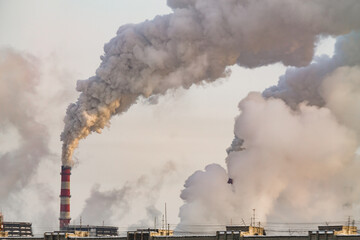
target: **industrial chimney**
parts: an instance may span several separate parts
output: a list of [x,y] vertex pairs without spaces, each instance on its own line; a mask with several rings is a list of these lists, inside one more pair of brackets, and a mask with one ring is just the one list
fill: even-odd
[[60,224],[60,230],[61,230],[65,229],[63,228],[69,225],[71,219],[70,214],[70,196],[71,198],[70,191],[70,183],[71,167],[67,166],[62,166],[61,169],[61,184],[60,205],[60,216],[59,220]]

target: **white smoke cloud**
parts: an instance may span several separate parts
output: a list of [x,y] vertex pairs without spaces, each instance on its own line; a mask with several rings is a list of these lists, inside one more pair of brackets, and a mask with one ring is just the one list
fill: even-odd
[[345,66],[337,69],[330,75],[324,79],[321,90],[322,97],[325,99],[326,105],[337,117],[342,123],[348,126],[357,131],[358,134],[360,134],[360,127],[359,123],[360,117],[360,65],[351,67]]
[[[359,128],[358,123],[360,119],[359,93],[360,79],[359,57],[360,49],[360,34],[355,32],[338,38],[333,58],[323,56],[315,59],[314,63],[302,68],[289,68],[284,75],[280,77],[279,84],[268,89],[261,93],[251,93],[239,103],[240,114],[235,121],[235,138],[228,152],[227,163],[228,172],[220,167],[218,171],[203,171],[201,179],[211,179],[209,187],[206,181],[199,180],[196,173],[187,180],[181,196],[185,202],[180,211],[180,229],[189,229],[189,225],[200,223],[205,224],[228,224],[232,218],[239,223],[241,219],[250,216],[250,210],[256,208],[260,220],[269,222],[324,221],[343,220],[345,216],[357,217],[360,204],[360,188],[355,184],[359,179],[359,157],[356,153],[359,147]],[[230,190],[225,184],[227,173],[234,180]],[[206,188],[206,192],[192,190]],[[214,215],[208,219],[209,212]],[[225,198],[221,198],[216,195],[218,193]],[[215,203],[207,200],[214,199]]]
[[[340,198],[337,195],[348,196],[345,186],[350,186],[351,182],[341,181],[347,174],[347,168],[352,165],[355,152],[358,145],[357,139],[352,131],[338,123],[336,119],[328,109],[300,105],[298,111],[294,112],[280,100],[265,100],[258,94],[251,94],[241,102],[239,107],[242,112],[236,121],[235,130],[237,135],[245,139],[246,151],[231,153],[228,158],[229,175],[234,179],[235,192],[240,193],[243,198],[243,206],[248,208],[252,206],[258,210],[264,220],[266,216],[273,214],[286,215],[287,220],[296,218],[310,220],[337,216],[337,211],[341,212],[342,207],[349,202]],[[278,208],[275,213],[272,208],[279,199],[287,199],[280,206],[284,209],[290,206],[291,209],[296,209],[294,216],[287,212]],[[313,208],[308,206],[322,202],[322,208]],[[327,214],[320,214],[324,208],[328,208]],[[330,199],[334,199],[332,203],[326,204]],[[353,174],[353,179],[358,178]]]
[[[177,231],[196,232],[204,229],[203,225],[211,225],[211,230],[215,232],[216,224],[223,224],[230,223],[230,219],[233,214],[236,211],[234,201],[235,200],[231,185],[227,184],[228,176],[226,170],[216,163],[205,167],[205,171],[197,171],[187,179],[184,186],[185,188],[181,193],[180,197],[186,202],[180,209],[179,216],[181,220],[180,224],[177,227]],[[223,229],[222,225],[219,230]]]
[[[329,109],[300,105],[299,110],[294,111],[281,100],[275,99],[266,100],[258,93],[252,93],[239,104],[241,113],[235,122],[235,135],[245,140],[244,145],[245,150],[230,152],[227,159],[228,173],[222,167],[209,165],[204,172],[196,172],[186,181],[184,190],[181,196],[185,203],[180,212],[180,229],[189,229],[190,225],[205,224],[213,224],[221,226],[229,224],[231,219],[240,223],[242,218],[247,219],[251,209],[256,208],[260,220],[318,220],[323,221],[338,217],[343,217],[344,212],[350,213],[354,210],[349,207],[349,203],[360,204],[360,198],[354,194],[355,189],[351,185],[359,179],[355,171],[349,171],[354,167],[359,168],[353,160],[358,144],[356,137],[352,131],[339,123]],[[226,183],[228,176],[234,180],[232,185]]]
[[[138,221],[138,223],[134,224],[134,228],[139,227],[151,227],[155,217],[160,221],[161,213],[155,206],[158,200],[158,196],[161,191],[165,181],[169,177],[176,171],[176,165],[172,162],[168,162],[159,169],[155,169],[150,172],[154,173],[150,175],[142,175],[135,181],[127,181],[121,188],[104,191],[100,190],[100,185],[96,185],[92,188],[90,196],[86,201],[83,209],[80,215],[84,224],[100,224],[102,220],[106,220],[107,223],[122,225],[129,225],[128,219],[130,215],[136,207],[136,201],[139,200],[143,201],[146,200],[146,217]],[[74,222],[80,222],[79,216]]]
[[[38,61],[35,57],[9,49],[0,49],[0,131],[5,134],[0,139],[2,147],[8,140],[5,139],[13,134],[17,135],[17,145],[12,148],[0,150],[0,161],[1,165],[0,172],[1,179],[0,184],[0,199],[3,208],[12,209],[11,205],[14,194],[18,192],[28,185],[30,181],[35,174],[41,161],[50,156],[50,152],[48,145],[49,135],[46,127],[37,121],[37,106],[32,102],[39,82],[39,76]],[[5,133],[10,129],[13,129],[9,136]],[[17,211],[18,207],[14,207],[13,211]]]
[[[84,208],[80,216],[85,224],[101,224],[101,221],[105,220],[108,222],[113,222],[113,216],[115,212],[119,213],[119,216],[124,216],[128,213],[130,204],[128,195],[132,193],[132,187],[127,183],[120,189],[115,189],[107,191],[100,191],[100,185],[96,185],[92,188],[90,197],[86,200]],[[79,223],[80,219],[74,221]]]
[[169,0],[168,5],[173,8],[174,13],[163,16],[158,16],[152,20],[137,24],[131,24],[120,27],[115,38],[105,45],[101,64],[95,75],[86,80],[78,81],[77,90],[81,93],[76,103],[69,105],[65,119],[65,127],[61,137],[63,144],[62,160],[64,165],[72,165],[72,155],[80,140],[84,138],[94,131],[99,132],[108,125],[111,117],[124,112],[142,96],[146,98],[153,95],[164,94],[170,89],[182,87],[186,89],[192,85],[215,80],[229,74],[227,67],[236,63],[248,67],[257,67],[281,61],[286,65],[305,66],[311,61],[318,35],[342,35],[360,27],[359,4],[356,0],[343,2],[323,0],[313,1],[241,1],[215,0],[183,1]]
[[294,108],[301,102],[306,101],[309,105],[324,106],[325,102],[322,95],[324,94],[321,89],[323,80],[330,74],[338,68],[344,66],[351,66],[358,65],[360,62],[359,52],[360,54],[360,45],[358,44],[360,40],[360,32],[352,32],[351,34],[344,36],[338,37],[336,43],[334,56],[330,58],[326,56],[316,57],[313,63],[308,66],[301,68],[289,68],[284,75],[280,77],[278,85],[270,87],[263,92],[264,97],[274,97],[283,99],[287,104]]

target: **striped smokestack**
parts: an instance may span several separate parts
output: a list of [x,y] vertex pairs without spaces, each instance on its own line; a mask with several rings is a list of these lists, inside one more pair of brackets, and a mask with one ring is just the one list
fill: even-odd
[[60,230],[69,225],[71,219],[70,214],[70,196],[71,198],[70,191],[70,183],[71,167],[67,166],[62,166],[61,171],[61,184],[60,205],[60,216],[59,220],[60,224]]

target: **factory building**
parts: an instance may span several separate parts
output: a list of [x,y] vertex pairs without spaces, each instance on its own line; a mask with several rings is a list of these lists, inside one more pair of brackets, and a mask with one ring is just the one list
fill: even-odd
[[2,214],[0,211],[0,237],[31,237],[33,236],[32,231],[32,224],[27,222],[4,222],[4,219]]
[[250,236],[248,235],[241,235],[240,232],[250,231],[250,227],[246,229],[242,227],[241,229],[233,230],[220,231],[213,235],[170,235],[171,232],[162,231],[158,229],[139,229],[135,231],[129,231],[126,237],[114,236],[92,236],[81,234],[85,231],[79,232],[74,232],[74,233],[59,231],[55,232],[45,233],[43,237],[34,238],[32,237],[11,237],[13,238],[0,237],[0,240],[69,240],[73,239],[84,240],[360,240],[360,234],[351,234],[343,233],[335,234],[336,230],[343,229],[343,226],[326,226],[327,228],[333,230],[327,230],[320,226],[318,231],[310,231],[306,234],[299,236],[277,236],[255,235]]
[[79,238],[90,237],[88,232],[77,231],[71,232],[56,231],[54,232],[45,232],[44,235],[44,240],[57,240],[75,238]]
[[254,236],[258,235],[261,236],[266,235],[265,229],[259,226],[258,227],[254,226],[226,226],[226,232],[233,232],[235,231],[240,233],[240,236]]
[[63,227],[62,231],[65,232],[69,233],[82,232],[88,232],[89,234],[89,236],[104,237],[113,236],[118,236],[118,227],[110,226],[104,226],[78,225],[68,225],[64,227]]
[[3,231],[7,233],[8,237],[31,237],[33,236],[32,229],[32,224],[28,222],[3,222]]
[[173,230],[161,229],[153,229],[147,228],[149,229],[138,229],[135,231],[128,231],[127,234],[127,240],[149,240],[157,236],[173,236]]
[[[57,240],[74,239],[83,238],[88,240],[93,239],[100,239],[104,240],[109,239],[119,240],[118,233],[118,227],[108,226],[95,226],[85,225],[87,226],[79,225],[68,225],[63,227],[61,231],[49,232],[44,233],[44,240]],[[120,240],[125,240],[125,238],[124,238]]]
[[217,231],[216,234],[216,240],[237,240],[241,238],[239,237],[250,236],[266,236],[264,228],[249,226],[231,226],[231,230],[227,229],[226,231]]
[[344,226],[341,225],[337,226],[318,226],[319,231],[324,232],[333,232],[335,236],[336,235],[356,235],[357,233],[357,227],[353,225],[351,227],[350,225]]
[[8,237],[8,233],[4,231],[3,218],[3,216],[1,212],[0,213],[0,237]]

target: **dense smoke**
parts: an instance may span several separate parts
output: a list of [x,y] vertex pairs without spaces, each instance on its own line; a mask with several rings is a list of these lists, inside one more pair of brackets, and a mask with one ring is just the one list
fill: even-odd
[[358,73],[360,62],[360,32],[355,32],[348,35],[339,37],[337,39],[334,56],[330,58],[326,56],[317,57],[313,63],[306,67],[302,68],[289,68],[286,72],[284,76],[280,77],[279,84],[265,90],[263,94],[266,97],[274,97],[282,99],[292,108],[296,108],[298,104],[305,101],[310,105],[329,108],[336,116],[340,121],[354,129],[360,134],[360,128],[357,121],[360,119],[359,102],[360,90],[358,89],[359,83]]
[[239,138],[235,135],[235,136],[232,142],[230,147],[226,149],[227,154],[230,154],[231,152],[244,150],[243,144],[244,142],[244,140]]
[[184,185],[185,188],[182,192],[180,196],[186,203],[180,208],[179,216],[181,221],[177,227],[177,231],[191,232],[202,231],[206,230],[205,226],[211,226],[211,231],[217,228],[215,224],[219,224],[219,230],[223,230],[223,225],[229,223],[232,216],[235,216],[236,210],[235,205],[230,203],[237,201],[232,191],[232,185],[227,184],[228,176],[226,170],[219,165],[215,164],[212,164],[205,167],[205,171],[197,171],[187,179]]
[[146,199],[146,217],[140,220],[136,225],[136,227],[147,227],[152,225],[155,217],[160,221],[161,213],[155,206],[157,204],[158,196],[167,178],[176,171],[176,165],[172,162],[167,162],[159,169],[154,170],[150,172],[157,172],[153,175],[141,175],[136,181],[130,182],[131,181],[125,183],[122,188],[105,191],[100,191],[100,185],[95,185],[91,191],[91,195],[86,201],[85,207],[80,215],[82,218],[84,223],[89,224],[99,224],[102,219],[113,224],[122,222],[126,220],[123,224],[128,224],[129,214],[136,209],[136,201]]
[[351,33],[349,35],[338,37],[335,46],[334,56],[330,59],[327,55],[321,56],[317,56],[310,65],[302,68],[289,68],[284,75],[280,77],[278,85],[266,89],[263,94],[266,97],[274,97],[283,99],[288,105],[294,108],[300,103],[305,101],[310,105],[315,105],[321,107],[325,105],[328,102],[324,94],[332,95],[323,91],[322,87],[324,87],[322,83],[326,77],[342,66],[347,67],[356,67],[360,62],[360,44],[359,46],[360,38],[359,33]]
[[[0,132],[4,134],[0,139],[1,143],[0,160],[1,165],[0,170],[1,181],[0,182],[0,202],[9,210],[11,206],[5,205],[12,203],[12,198],[14,193],[18,192],[28,185],[31,179],[36,172],[40,163],[45,157],[49,157],[50,153],[48,146],[49,135],[46,127],[38,122],[36,118],[37,114],[37,110],[36,106],[32,104],[36,89],[39,83],[39,73],[36,59],[32,56],[17,52],[10,49],[0,49]],[[14,137],[15,135],[17,139],[17,145],[3,148],[10,142],[5,138]],[[18,210],[17,206],[14,210]]]
[[232,219],[238,223],[251,214],[251,209],[256,208],[259,220],[268,222],[325,221],[343,220],[347,216],[359,217],[358,212],[360,205],[360,189],[356,183],[360,180],[359,173],[359,157],[356,153],[359,147],[360,95],[360,33],[355,32],[337,38],[334,57],[319,56],[308,66],[300,68],[289,68],[284,75],[280,77],[278,85],[265,90],[263,94],[251,93],[239,103],[240,114],[235,121],[235,138],[228,152],[227,163],[229,177],[233,179],[233,185],[226,185],[226,171],[222,167],[211,165],[205,168],[205,172],[195,172],[186,182],[181,197],[185,202],[180,211],[181,222],[179,228],[186,229],[195,224],[227,224]]
[[187,89],[194,84],[213,81],[229,74],[227,66],[236,64],[253,68],[277,62],[294,66],[305,66],[312,60],[315,43],[319,35],[342,35],[360,27],[360,5],[357,0],[349,1],[324,0],[310,1],[278,1],[274,0],[262,1],[196,0],[198,1],[169,0],[168,4],[173,10],[172,14],[157,17],[152,20],[137,24],[131,24],[120,27],[115,38],[105,45],[101,64],[94,76],[77,83],[77,90],[81,93],[77,102],[68,107],[65,119],[65,128],[61,135],[63,143],[62,161],[64,165],[72,165],[72,155],[80,140],[95,131],[99,132],[108,125],[111,117],[124,112],[141,97],[148,98],[154,95],[165,94],[167,90],[182,87]]
[[[94,132],[99,132],[108,125],[112,116],[126,111],[141,97],[156,103],[156,96],[166,93],[169,89],[188,88],[194,84],[214,81],[229,74],[227,67],[236,64],[246,67],[253,68],[279,62],[295,68],[289,68],[278,84],[261,93],[251,93],[239,103],[240,115],[236,118],[234,132],[236,137],[228,151],[227,170],[218,165],[209,165],[202,171],[195,172],[186,182],[181,197],[186,203],[181,207],[179,230],[202,224],[227,224],[232,218],[236,223],[250,215],[252,207],[258,210],[260,220],[314,220],[343,219],[344,215],[352,215],[360,204],[360,189],[352,182],[357,182],[358,165],[356,152],[359,146],[359,60],[359,33],[354,33],[338,38],[334,57],[321,56],[313,58],[315,44],[322,37],[344,35],[360,29],[360,3],[356,1],[317,0],[313,1],[284,1],[270,0],[266,1],[206,0],[168,0],[168,4],[173,10],[172,14],[157,17],[150,21],[120,27],[115,38],[105,45],[101,64],[94,76],[77,83],[77,90],[81,92],[77,102],[68,106],[64,130],[61,135],[63,146],[62,160],[64,165],[72,165],[72,155],[80,140]],[[91,198],[100,198],[110,206],[116,206],[120,198],[125,205],[129,189],[125,188],[103,194],[95,188]],[[233,178],[233,184],[227,184],[228,177]],[[89,199],[88,204],[96,203]]]

